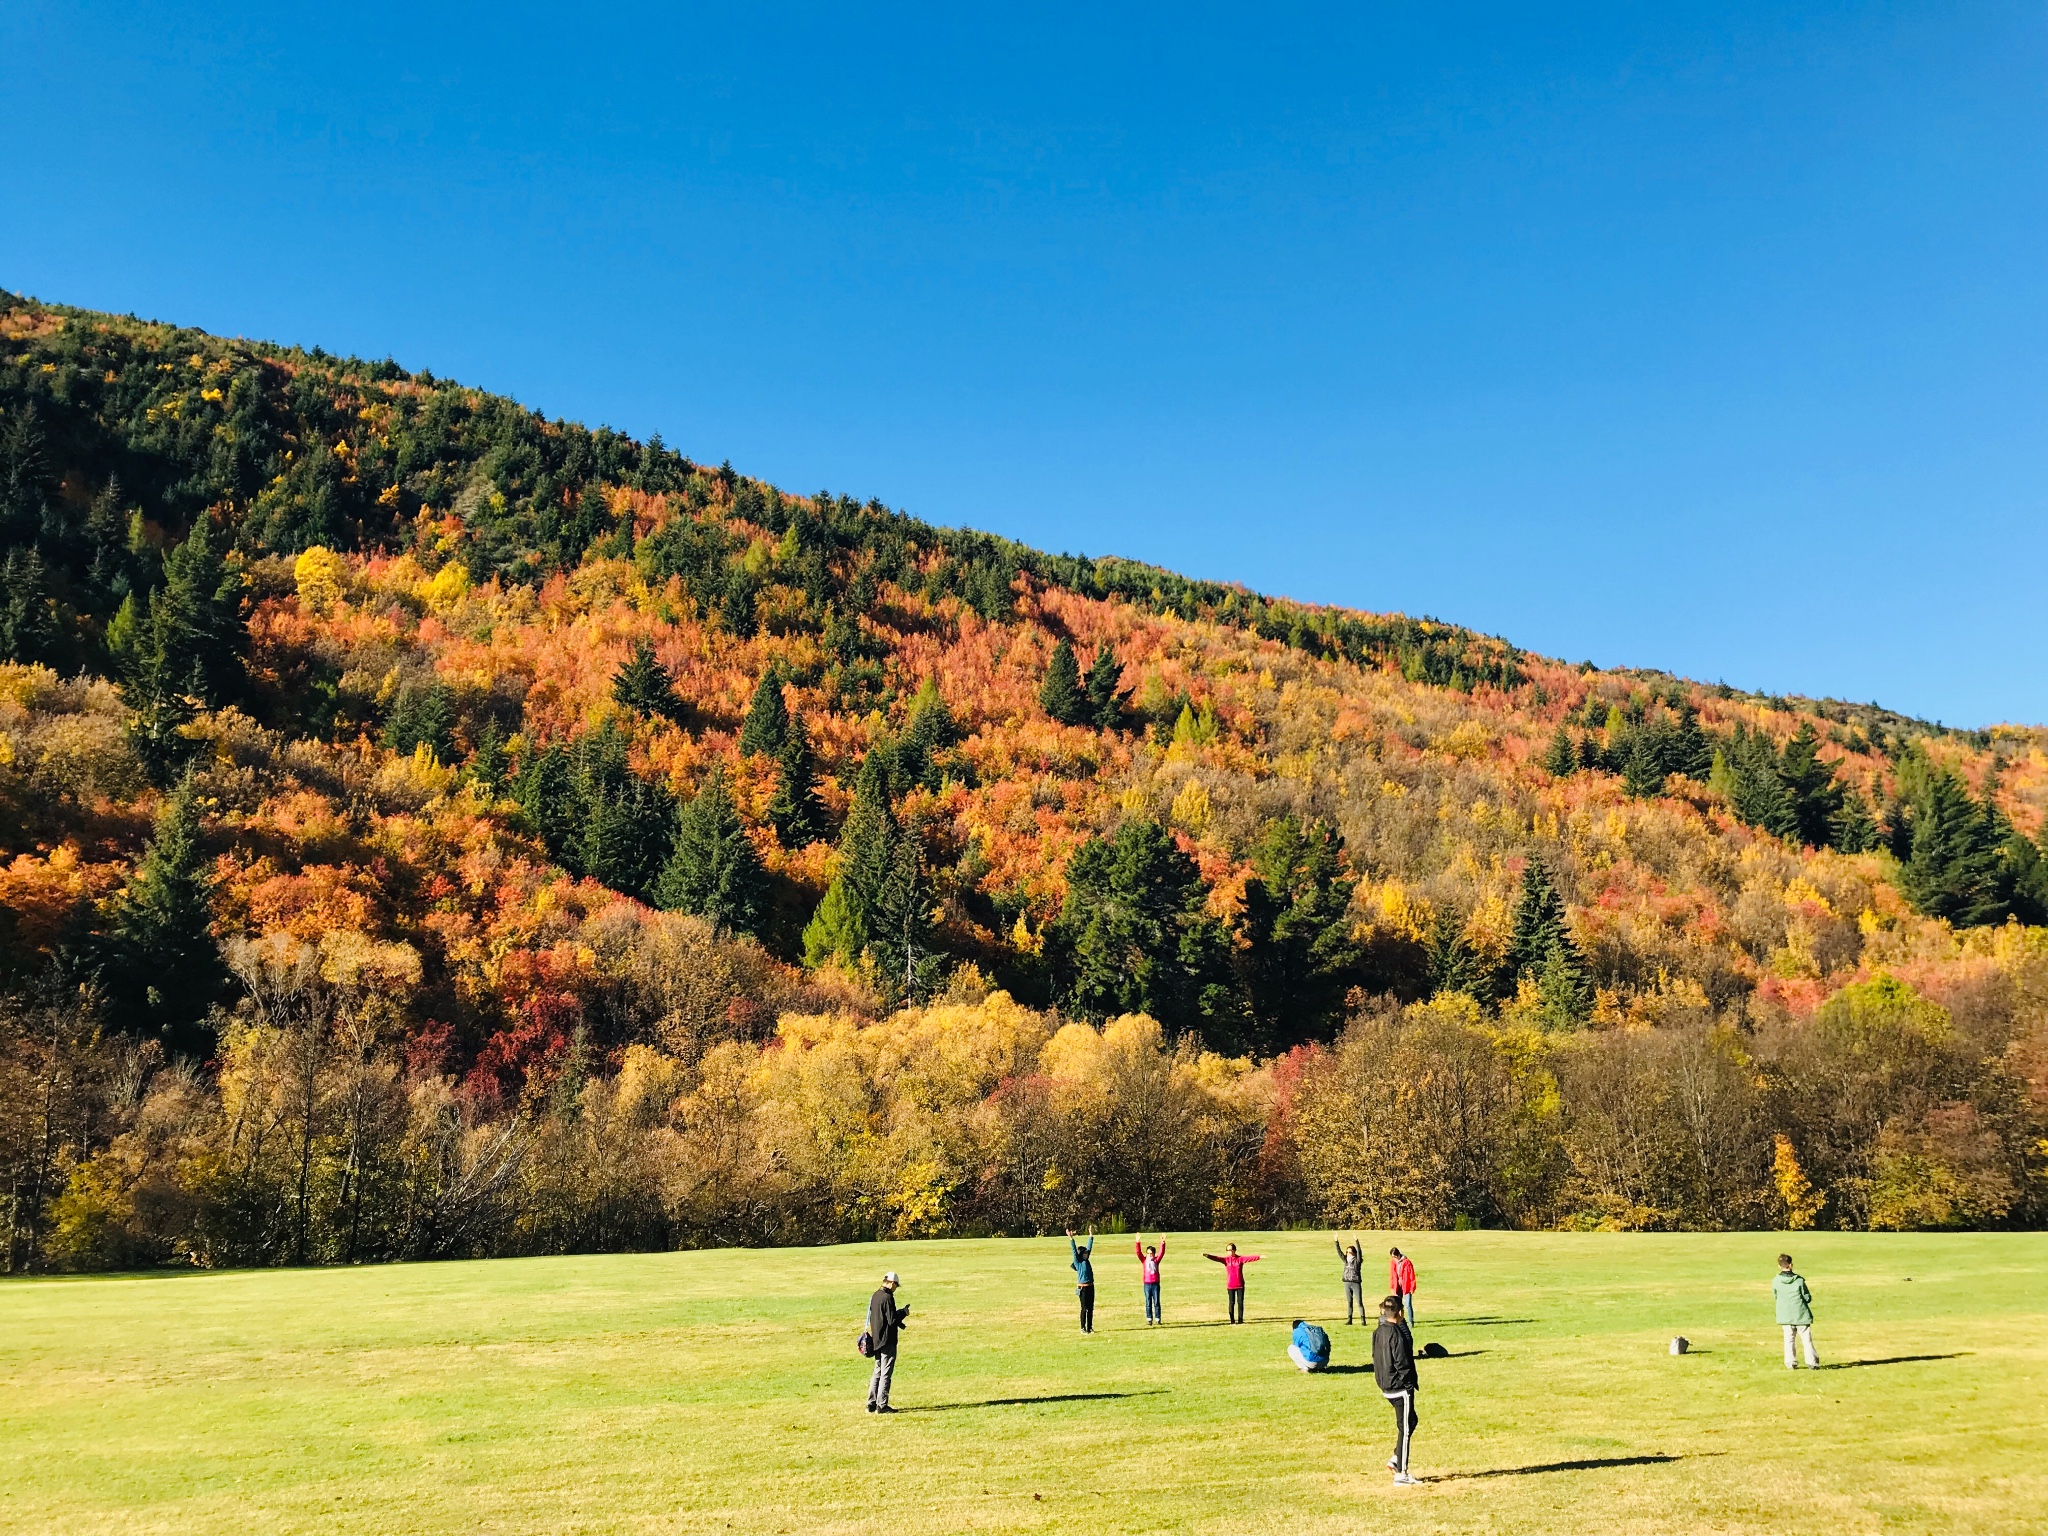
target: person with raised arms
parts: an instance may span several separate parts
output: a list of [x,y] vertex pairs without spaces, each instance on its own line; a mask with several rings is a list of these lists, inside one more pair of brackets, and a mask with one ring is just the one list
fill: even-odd
[[1371,1321],[1371,1314],[1364,1305],[1362,1279],[1363,1271],[1362,1247],[1355,1238],[1347,1250],[1340,1239],[1332,1238],[1342,1265],[1342,1277],[1347,1309],[1347,1326],[1352,1325],[1355,1311],[1357,1321],[1362,1324]]
[[1239,1255],[1236,1243],[1227,1243],[1224,1255],[1204,1254],[1205,1259],[1222,1264],[1225,1268],[1228,1321],[1233,1324],[1241,1324],[1244,1320],[1245,1285],[1244,1268],[1247,1264],[1260,1261],[1261,1255]]
[[1094,1235],[1092,1225],[1088,1229],[1088,1245],[1084,1248],[1078,1243],[1071,1228],[1066,1231],[1072,1255],[1071,1267],[1075,1273],[1079,1310],[1080,1332],[1092,1335],[1095,1294],[1092,1254]]
[[1147,1247],[1140,1237],[1134,1239],[1134,1250],[1140,1264],[1147,1327],[1163,1323],[1163,1311],[1161,1299],[1161,1263],[1164,1257],[1165,1241],[1164,1237],[1155,1245]]

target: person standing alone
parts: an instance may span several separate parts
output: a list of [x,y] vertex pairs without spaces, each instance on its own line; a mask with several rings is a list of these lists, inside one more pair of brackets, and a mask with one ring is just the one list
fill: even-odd
[[1224,1255],[1204,1254],[1205,1259],[1224,1265],[1226,1275],[1226,1295],[1228,1322],[1240,1325],[1244,1320],[1245,1287],[1244,1266],[1261,1260],[1259,1255],[1239,1256],[1235,1242],[1227,1244]]
[[1141,1238],[1134,1239],[1134,1249],[1140,1263],[1146,1321],[1148,1326],[1163,1323],[1163,1309],[1161,1303],[1161,1265],[1164,1256],[1165,1242],[1163,1236],[1157,1245],[1149,1247],[1143,1243]]
[[881,1287],[871,1296],[868,1312],[867,1327],[874,1364],[866,1410],[871,1413],[895,1413],[889,1401],[899,1342],[899,1335],[910,1310],[908,1306],[898,1308],[894,1302],[894,1294],[900,1282],[896,1272],[885,1273]]
[[1811,1334],[1813,1319],[1810,1290],[1804,1278],[1794,1271],[1792,1256],[1781,1253],[1778,1257],[1779,1273],[1772,1279],[1776,1320],[1782,1326],[1784,1361],[1786,1369],[1798,1369],[1795,1343],[1802,1346],[1806,1367],[1819,1370],[1820,1364]]
[[1397,1246],[1389,1249],[1389,1291],[1400,1300],[1408,1326],[1412,1330],[1415,1320],[1414,1294],[1416,1287],[1416,1272],[1412,1262]]
[[1393,1409],[1396,1428],[1395,1452],[1388,1462],[1396,1485],[1408,1485],[1417,1482],[1408,1472],[1413,1432],[1420,1420],[1414,1405],[1419,1382],[1410,1330],[1404,1322],[1400,1301],[1390,1294],[1381,1304],[1378,1324],[1372,1340],[1373,1369],[1376,1384]]
[[1079,1310],[1080,1332],[1091,1335],[1095,1295],[1094,1278],[1092,1266],[1093,1230],[1091,1225],[1088,1231],[1088,1245],[1084,1248],[1078,1243],[1072,1230],[1067,1230],[1072,1256],[1071,1266],[1075,1273]]
[[1342,1264],[1342,1276],[1347,1308],[1347,1326],[1353,1325],[1355,1308],[1358,1323],[1369,1322],[1371,1316],[1363,1303],[1362,1272],[1362,1247],[1355,1239],[1347,1250],[1340,1240],[1333,1240]]

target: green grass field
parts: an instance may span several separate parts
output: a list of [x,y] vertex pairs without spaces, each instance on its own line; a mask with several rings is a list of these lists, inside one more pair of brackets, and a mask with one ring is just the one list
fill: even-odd
[[[1167,1328],[1144,1329],[1129,1239],[1103,1239],[1097,1333],[1078,1336],[1063,1242],[998,1240],[295,1271],[0,1282],[0,1530],[27,1532],[488,1532],[1435,1531],[2041,1532],[2048,1521],[2048,1236],[1801,1235],[1788,1241],[1815,1290],[1823,1372],[1785,1372],[1766,1288],[1781,1241],[1769,1235],[1529,1235],[1469,1232],[1405,1236],[1421,1272],[1419,1341],[1441,1340],[1453,1358],[1424,1362],[1414,1489],[1389,1486],[1390,1413],[1372,1386],[1365,1330],[1344,1328],[1335,1258],[1326,1236],[1253,1234],[1248,1325],[1222,1327],[1221,1270],[1198,1257],[1222,1238],[1172,1238],[1166,1265]],[[885,1266],[902,1270],[911,1314],[890,1419],[863,1413],[867,1365],[852,1350],[867,1296]],[[1333,1325],[1336,1371],[1303,1377],[1285,1359],[1286,1321],[1299,1314]],[[1682,1331],[1696,1352],[1672,1359],[1665,1341]]]

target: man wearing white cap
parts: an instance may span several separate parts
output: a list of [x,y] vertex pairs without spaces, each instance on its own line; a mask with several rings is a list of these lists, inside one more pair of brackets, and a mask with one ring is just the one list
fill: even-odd
[[871,1297],[868,1311],[867,1324],[874,1364],[866,1410],[871,1413],[894,1413],[889,1397],[898,1348],[899,1334],[908,1316],[909,1306],[898,1308],[892,1298],[900,1282],[897,1274],[892,1271],[885,1274],[881,1287]]

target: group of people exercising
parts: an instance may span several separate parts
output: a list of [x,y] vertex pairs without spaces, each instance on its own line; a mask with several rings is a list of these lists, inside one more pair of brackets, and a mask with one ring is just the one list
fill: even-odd
[[[1092,1333],[1095,1303],[1094,1229],[1088,1228],[1084,1242],[1069,1228],[1067,1233],[1076,1285],[1081,1333]],[[1165,1239],[1148,1246],[1141,1237],[1134,1238],[1134,1254],[1140,1266],[1146,1326],[1163,1325],[1161,1271],[1166,1249]],[[1243,1324],[1246,1289],[1245,1267],[1262,1260],[1259,1254],[1240,1254],[1236,1244],[1230,1241],[1222,1254],[1205,1253],[1201,1256],[1224,1267],[1227,1322]],[[1332,1239],[1342,1266],[1348,1325],[1371,1321],[1363,1290],[1363,1252],[1355,1238],[1347,1249],[1340,1239]],[[1416,1275],[1413,1263],[1397,1246],[1389,1249],[1388,1296],[1397,1298],[1408,1328],[1414,1328]]]
[[[1396,1448],[1388,1463],[1397,1484],[1414,1483],[1407,1468],[1411,1436],[1418,1422],[1414,1402],[1418,1384],[1412,1335],[1416,1273],[1412,1261],[1396,1246],[1389,1250],[1389,1293],[1378,1305],[1372,1352],[1375,1383],[1395,1411]],[[891,1271],[871,1299],[861,1349],[874,1360],[867,1405],[868,1413],[895,1413],[889,1402],[899,1334],[910,1309],[894,1304],[899,1277]],[[1094,1231],[1091,1225],[1083,1240],[1069,1228],[1070,1264],[1074,1272],[1081,1333],[1092,1334],[1095,1308]],[[1203,1257],[1224,1267],[1227,1323],[1235,1325],[1245,1322],[1246,1266],[1261,1261],[1260,1254],[1241,1254],[1236,1243],[1228,1242],[1222,1254],[1204,1253]],[[1134,1254],[1139,1264],[1147,1327],[1163,1325],[1161,1272],[1166,1248],[1165,1239],[1147,1245],[1141,1236],[1134,1239]],[[1348,1324],[1371,1321],[1363,1293],[1363,1252],[1355,1238],[1348,1247],[1334,1239],[1341,1264]]]

